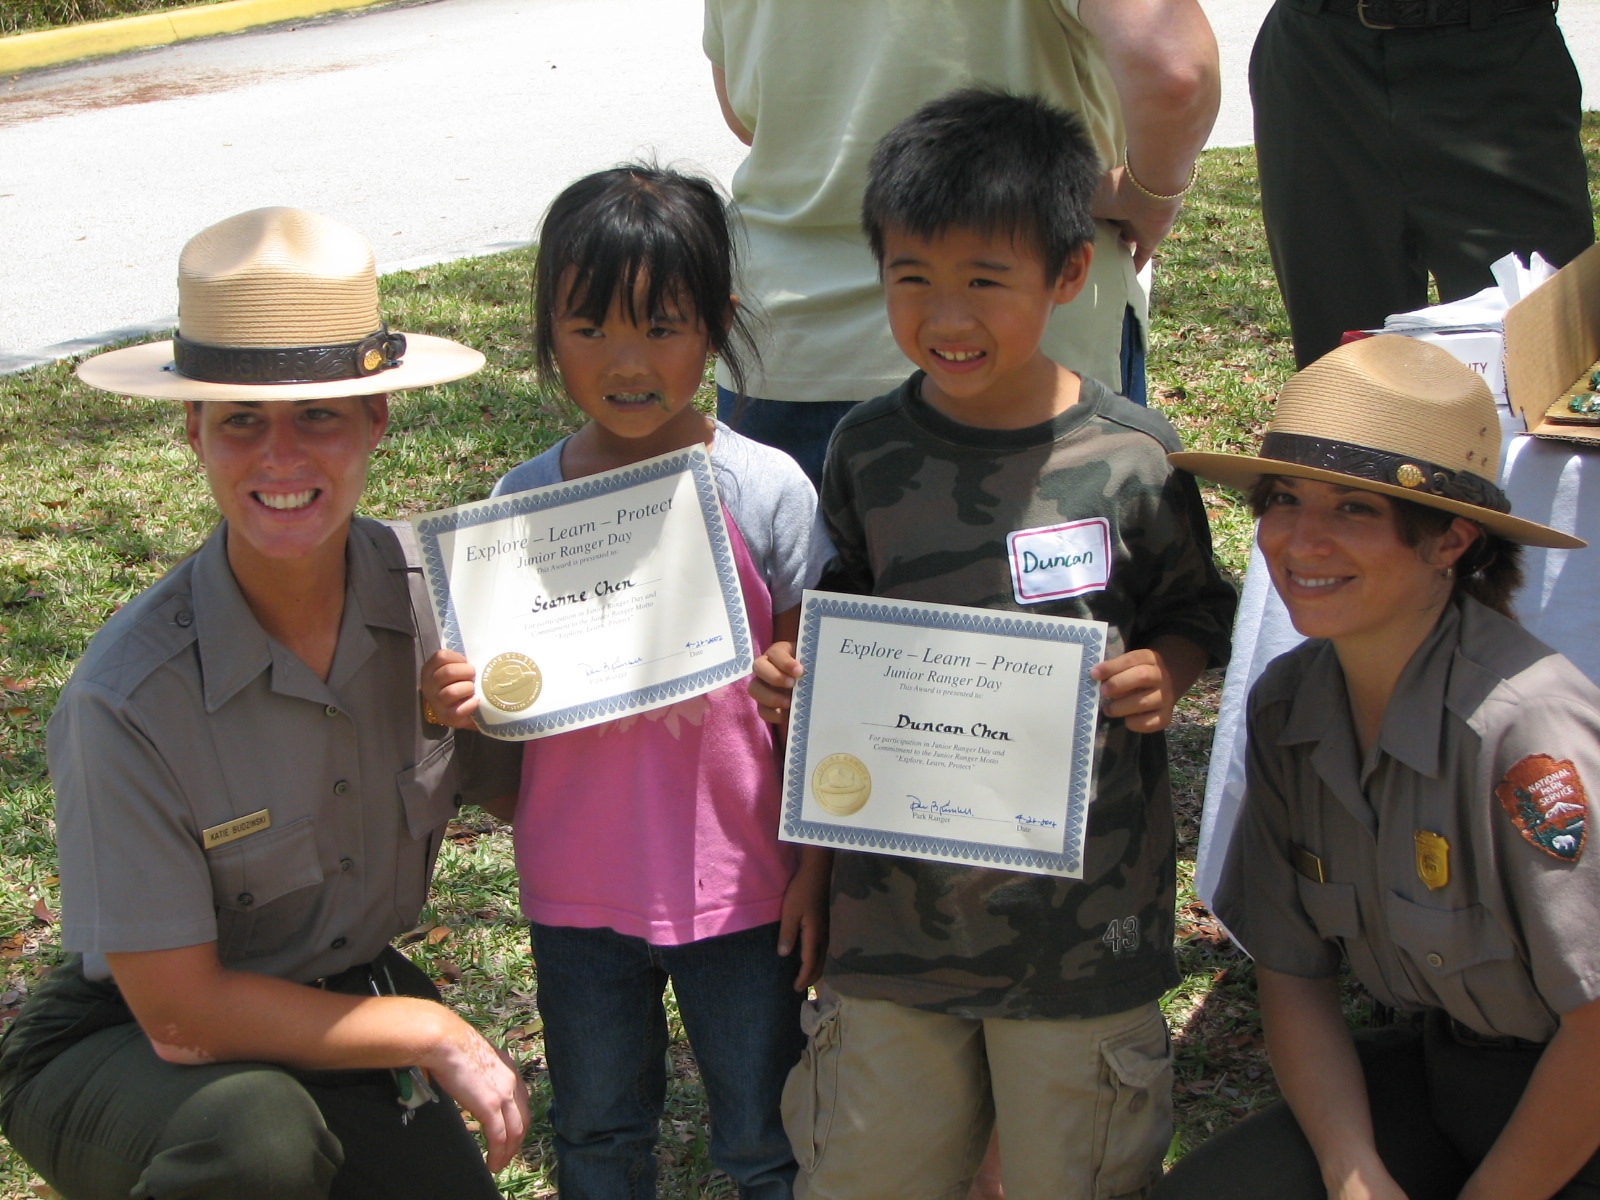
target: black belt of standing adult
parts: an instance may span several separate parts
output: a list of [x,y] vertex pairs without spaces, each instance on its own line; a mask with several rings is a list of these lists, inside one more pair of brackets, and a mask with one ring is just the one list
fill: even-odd
[[1423,29],[1459,25],[1480,28],[1504,19],[1552,15],[1560,0],[1290,0],[1295,8],[1305,11],[1346,15],[1373,29]]

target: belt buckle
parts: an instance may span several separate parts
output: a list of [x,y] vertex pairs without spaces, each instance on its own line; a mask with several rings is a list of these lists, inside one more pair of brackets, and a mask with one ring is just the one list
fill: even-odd
[[1370,29],[1379,30],[1391,30],[1398,27],[1391,24],[1376,24],[1367,17],[1367,11],[1369,0],[1357,0],[1357,15],[1362,25]]

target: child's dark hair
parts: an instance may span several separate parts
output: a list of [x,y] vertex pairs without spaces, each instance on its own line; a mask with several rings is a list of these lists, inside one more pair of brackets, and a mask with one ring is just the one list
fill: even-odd
[[956,91],[922,106],[883,137],[871,157],[861,219],[879,267],[883,266],[885,228],[896,227],[917,238],[930,239],[957,227],[1009,235],[1031,246],[1041,259],[1047,279],[1055,280],[1071,254],[1094,239],[1096,230],[1090,211],[1101,173],[1099,158],[1079,118],[1036,97],[1015,96],[998,90],[973,88]]
[[[1452,595],[1466,595],[1509,618],[1516,619],[1510,601],[1522,583],[1521,546],[1480,526],[1481,536],[1473,542],[1456,562]],[[1456,513],[1397,497],[1387,497],[1393,509],[1396,532],[1402,544],[1413,548],[1421,546],[1424,541],[1441,537],[1451,526]],[[1266,511],[1277,475],[1260,476],[1248,491],[1248,503],[1257,519]]]
[[[636,162],[592,174],[573,182],[550,204],[542,223],[535,263],[534,341],[538,364],[545,373],[555,373],[554,332],[556,321],[567,312],[601,324],[620,293],[621,311],[634,323],[645,323],[657,314],[685,304],[704,326],[711,349],[725,363],[741,397],[756,352],[745,311],[733,300],[734,233],[727,206],[716,186],[706,179]],[[641,311],[635,290],[642,276],[647,285]]]

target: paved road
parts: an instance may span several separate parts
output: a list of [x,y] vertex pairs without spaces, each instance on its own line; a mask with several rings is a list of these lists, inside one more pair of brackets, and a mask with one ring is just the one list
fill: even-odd
[[[0,86],[0,370],[79,338],[94,342],[107,331],[169,321],[175,306],[174,263],[185,237],[223,216],[267,203],[297,205],[337,215],[366,233],[386,268],[436,261],[474,249],[528,239],[547,201],[572,177],[640,154],[701,168],[727,183],[744,150],[721,124],[699,43],[701,0],[437,0],[426,3],[159,49],[91,65],[30,74]],[[1244,80],[1249,44],[1269,0],[1204,0],[1223,47],[1226,95],[1212,144],[1243,144],[1251,138]],[[1561,18],[1590,78],[1600,85],[1600,0],[1566,0]]]

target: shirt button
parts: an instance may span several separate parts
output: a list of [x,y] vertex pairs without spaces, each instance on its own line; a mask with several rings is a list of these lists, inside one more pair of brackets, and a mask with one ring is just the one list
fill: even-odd
[[339,861],[340,868],[342,872],[348,872],[353,868],[354,864],[353,860],[348,857],[344,857]]
[[335,950],[339,950],[345,947],[347,943],[347,938],[341,935],[331,943],[331,949]]
[[330,704],[325,707],[325,716],[330,717],[330,718],[339,715],[339,709],[334,705]]
[[337,781],[333,787],[333,790],[336,795],[344,795],[349,792],[350,786],[347,780],[342,779]]
[[240,894],[236,898],[236,902],[242,907],[248,907],[252,905],[254,901],[253,893],[245,892]]
[[175,614],[174,619],[175,624],[182,628],[187,628],[191,626],[193,620],[192,613],[187,610],[181,610]]
[[1426,956],[1426,960],[1429,965],[1435,968],[1441,968],[1444,964],[1444,959],[1438,952],[1431,952]]

